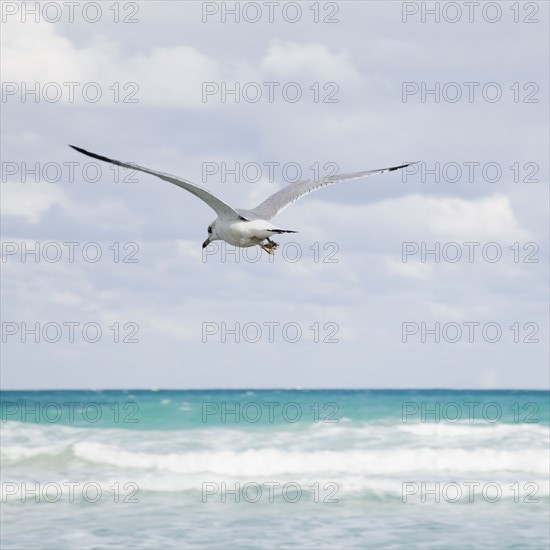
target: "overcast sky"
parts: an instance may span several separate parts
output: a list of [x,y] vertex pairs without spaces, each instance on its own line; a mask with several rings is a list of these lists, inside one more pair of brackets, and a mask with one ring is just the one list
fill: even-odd
[[[94,2],[30,12],[35,3],[3,2],[2,55],[2,382],[4,388],[223,388],[227,387],[464,388],[548,388],[548,3],[492,3],[491,9],[441,1],[437,15],[426,13],[436,2],[316,2],[239,4],[239,23],[232,12],[235,2]],[[189,178],[237,207],[252,207],[302,173],[302,179],[421,160],[414,169],[333,185],[301,200],[274,221],[281,227],[299,231],[276,239],[282,245],[273,258],[257,248],[235,253],[218,243],[203,253],[200,247],[216,214],[192,195],[152,176],[110,169],[68,148],[68,144]],[[421,252],[439,247],[439,257]]]

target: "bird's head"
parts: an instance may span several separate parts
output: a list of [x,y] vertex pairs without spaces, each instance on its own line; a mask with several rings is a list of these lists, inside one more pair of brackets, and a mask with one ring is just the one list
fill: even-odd
[[207,229],[208,235],[207,239],[203,242],[202,247],[203,249],[207,247],[211,242],[218,239],[219,238],[216,233],[215,226],[215,221],[209,225]]

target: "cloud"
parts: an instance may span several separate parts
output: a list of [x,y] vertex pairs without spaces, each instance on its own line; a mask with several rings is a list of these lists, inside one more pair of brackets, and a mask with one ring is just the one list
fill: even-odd
[[[413,194],[366,204],[332,204],[328,202],[311,201],[309,207],[303,211],[306,225],[313,224],[323,227],[323,237],[329,237],[329,231],[345,231],[372,241],[385,242],[429,240],[436,241],[502,241],[511,244],[519,240],[528,240],[531,236],[529,231],[522,227],[515,215],[509,196],[498,193],[472,200],[456,197]],[[321,220],[331,220],[330,228]]]
[[386,259],[386,265],[387,271],[390,275],[394,275],[415,280],[424,281],[431,279],[433,275],[433,267],[431,264],[409,261],[405,263],[399,258],[390,257]]
[[[168,47],[157,46],[144,53],[125,54],[113,39],[93,40],[84,46],[77,46],[70,39],[59,34],[54,26],[30,26],[11,21],[1,40],[4,53],[4,80],[33,88],[38,82],[41,92],[51,88],[47,93],[48,97],[55,97],[56,89],[61,89],[61,101],[70,101],[70,83],[78,83],[72,87],[76,102],[82,102],[83,87],[88,83],[98,83],[103,97],[96,105],[114,104],[127,100],[160,107],[205,108],[222,105],[221,101],[203,101],[203,83],[212,83],[221,87],[221,82],[226,82],[228,90],[234,88],[237,81],[242,86],[249,82],[256,82],[262,85],[264,81],[306,80],[310,85],[317,81],[333,81],[352,84],[361,80],[361,75],[345,51],[336,52],[321,44],[276,41],[267,46],[265,53],[255,64],[234,58],[223,63],[206,55],[193,46],[179,45]],[[136,86],[127,86],[132,81]]]
[[59,206],[68,212],[71,212],[71,204],[67,195],[59,186],[52,183],[41,183],[37,185],[30,186],[19,183],[6,183],[2,185],[2,195],[1,210],[2,216],[11,216],[23,218],[30,223],[35,224],[40,220],[44,213],[54,206]]
[[114,224],[125,220],[129,227],[135,227],[141,223],[130,211],[127,205],[120,200],[98,200],[96,204],[86,204],[72,197],[58,184],[43,181],[36,183],[7,182],[2,185],[2,202],[0,207],[2,216],[20,218],[32,224],[38,224],[50,210],[56,207],[69,219],[76,220],[80,222],[91,221],[98,227],[105,229]]
[[[219,63],[211,60],[192,46],[156,47],[146,53],[124,54],[113,40],[95,41],[85,46],[77,46],[69,39],[59,34],[53,25],[26,25],[10,22],[2,37],[4,82],[26,83],[26,88],[33,88],[38,82],[42,91],[51,83],[50,97],[55,97],[55,85],[62,90],[61,101],[70,101],[70,83],[78,83],[73,87],[75,103],[82,102],[82,89],[88,83],[96,83],[101,87],[102,99],[97,105],[111,105],[128,100],[136,100],[143,104],[181,107],[198,106],[202,104],[202,82],[220,79]],[[125,86],[130,82],[135,82],[137,86]],[[114,89],[115,83],[119,83],[119,89]]]
[[276,41],[269,46],[265,55],[260,63],[260,69],[266,73],[282,79],[297,79],[301,80],[305,77],[314,80],[333,81],[351,83],[361,80],[361,74],[355,66],[349,54],[342,49],[337,53],[324,44],[314,43],[301,44],[294,42],[286,42]]

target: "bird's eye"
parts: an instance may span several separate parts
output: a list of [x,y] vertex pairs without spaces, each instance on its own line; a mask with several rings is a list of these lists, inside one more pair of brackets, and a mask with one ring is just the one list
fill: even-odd
[[211,224],[208,228],[208,233],[210,233],[211,235],[212,231],[212,227]]

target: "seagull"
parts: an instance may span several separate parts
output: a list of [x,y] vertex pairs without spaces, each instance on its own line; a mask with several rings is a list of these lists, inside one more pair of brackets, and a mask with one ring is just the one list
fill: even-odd
[[90,152],[77,146],[69,145],[75,150],[90,157],[122,167],[150,174],[181,187],[202,200],[216,212],[217,217],[207,228],[208,236],[201,246],[204,250],[212,241],[221,240],[238,247],[244,247],[259,246],[269,254],[274,254],[279,245],[271,239],[274,235],[298,232],[293,230],[279,228],[270,222],[273,218],[299,199],[313,191],[325,186],[342,181],[366,177],[402,169],[414,163],[413,162],[387,168],[334,175],[321,179],[306,180],[290,184],[269,197],[259,205],[250,210],[233,208],[207,190],[196,185],[188,180],[131,163],[116,160]]

